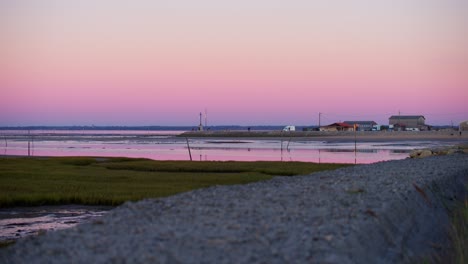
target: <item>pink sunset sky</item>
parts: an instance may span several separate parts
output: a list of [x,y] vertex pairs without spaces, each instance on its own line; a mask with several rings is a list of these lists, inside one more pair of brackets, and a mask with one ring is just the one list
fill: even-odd
[[407,115],[420,114],[426,116],[426,123],[434,125],[455,124],[468,119],[468,0],[359,0],[301,1],[249,0],[226,1],[214,0],[136,0],[132,1],[114,0],[0,0],[0,126],[55,125],[198,125],[198,112],[208,111],[208,125],[316,125],[321,111],[323,124],[347,120],[372,120],[387,125],[389,115]]

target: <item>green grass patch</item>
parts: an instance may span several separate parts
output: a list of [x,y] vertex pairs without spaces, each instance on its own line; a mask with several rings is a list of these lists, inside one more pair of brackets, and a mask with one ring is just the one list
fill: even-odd
[[35,158],[19,157],[17,158],[0,158],[0,207],[25,206],[66,204],[109,205],[119,205],[126,201],[167,196],[196,189],[217,185],[243,184],[268,179],[277,175],[289,176],[305,174],[323,170],[334,169],[350,165],[330,164],[321,164],[298,162],[215,162],[165,161],[157,161],[145,159],[114,158],[73,157]]

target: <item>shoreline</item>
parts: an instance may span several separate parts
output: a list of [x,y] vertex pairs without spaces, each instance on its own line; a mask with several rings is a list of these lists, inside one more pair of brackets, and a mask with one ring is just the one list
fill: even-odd
[[359,141],[370,142],[395,141],[408,141],[412,140],[425,141],[431,140],[444,141],[450,141],[459,142],[468,141],[468,132],[462,133],[460,136],[457,131],[378,131],[357,131],[357,133],[345,131],[335,132],[313,131],[291,131],[287,132],[279,131],[197,131],[189,131],[176,136],[177,137],[186,138],[231,138],[254,139],[285,139],[319,141],[339,141],[350,142],[355,140]]
[[408,141],[412,140],[423,141],[434,140],[441,141],[468,142],[468,132],[464,132],[460,135],[458,131],[358,131],[356,132],[344,131],[331,132],[323,131],[240,131],[236,130],[230,131],[193,131],[183,132],[179,134],[112,134],[74,134],[67,133],[39,134],[11,134],[1,135],[0,141],[25,141],[32,140],[36,141],[47,140],[56,141],[77,140],[92,141],[96,140],[101,141],[117,141],[121,140],[152,141],[182,141],[186,138],[210,138],[217,139],[221,138],[228,139],[242,139],[269,140],[273,139],[278,140],[286,140],[323,141],[339,141],[350,142],[355,140],[364,142],[401,141]]

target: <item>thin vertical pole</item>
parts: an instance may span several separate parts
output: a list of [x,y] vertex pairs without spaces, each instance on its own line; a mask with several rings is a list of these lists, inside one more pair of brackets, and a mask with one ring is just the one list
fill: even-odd
[[281,143],[280,152],[280,157],[282,162],[283,160],[283,131],[281,131],[280,138],[280,145]]
[[398,112],[398,129],[401,130],[400,117],[400,109]]
[[318,125],[320,129],[321,123],[321,114],[323,113],[319,112],[318,115],[319,113],[319,120]]
[[290,137],[288,142],[287,146],[286,150],[287,148],[287,151],[289,151],[289,147],[292,137]]
[[31,144],[30,139],[30,130],[28,130],[28,158],[30,155],[30,142]]
[[281,131],[281,132],[280,136],[281,135],[280,139],[281,149],[281,153],[283,150],[283,131]]
[[355,141],[354,139],[355,147],[354,151],[355,155],[355,165],[357,162],[357,141],[356,134],[357,126],[358,125],[354,124],[354,137]]
[[186,140],[189,154],[190,158],[190,161],[192,161],[192,157],[190,147],[188,138],[186,136]]

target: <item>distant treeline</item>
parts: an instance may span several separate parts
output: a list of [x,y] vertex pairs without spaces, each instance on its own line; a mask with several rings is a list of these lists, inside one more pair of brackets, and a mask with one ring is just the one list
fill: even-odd
[[[11,126],[9,127],[0,127],[0,130],[70,130],[93,130],[97,131],[102,130],[102,131],[119,130],[148,131],[190,131],[197,130],[199,126]],[[270,131],[281,130],[286,126],[282,125],[258,126],[260,125],[252,126],[226,125],[222,125],[218,126],[212,126],[204,127],[204,130],[217,131],[246,131],[250,129],[252,131]],[[296,131],[301,131],[306,130],[317,129],[317,126],[296,126]],[[433,130],[458,128],[458,126],[455,127],[447,125],[442,126],[432,126]]]
[[[190,131],[199,129],[197,126],[12,126],[10,127],[0,127],[0,130],[126,130],[149,131]],[[282,130],[285,126],[281,125],[263,126],[244,126],[230,125],[228,126],[212,126],[204,127],[205,130],[220,131],[226,130],[235,131],[251,130]],[[296,126],[296,130],[301,130],[306,126]]]
[[191,130],[192,127],[184,126],[18,126],[14,127],[0,127],[0,130],[139,130],[143,131],[148,130],[159,130],[163,131],[174,130]]

